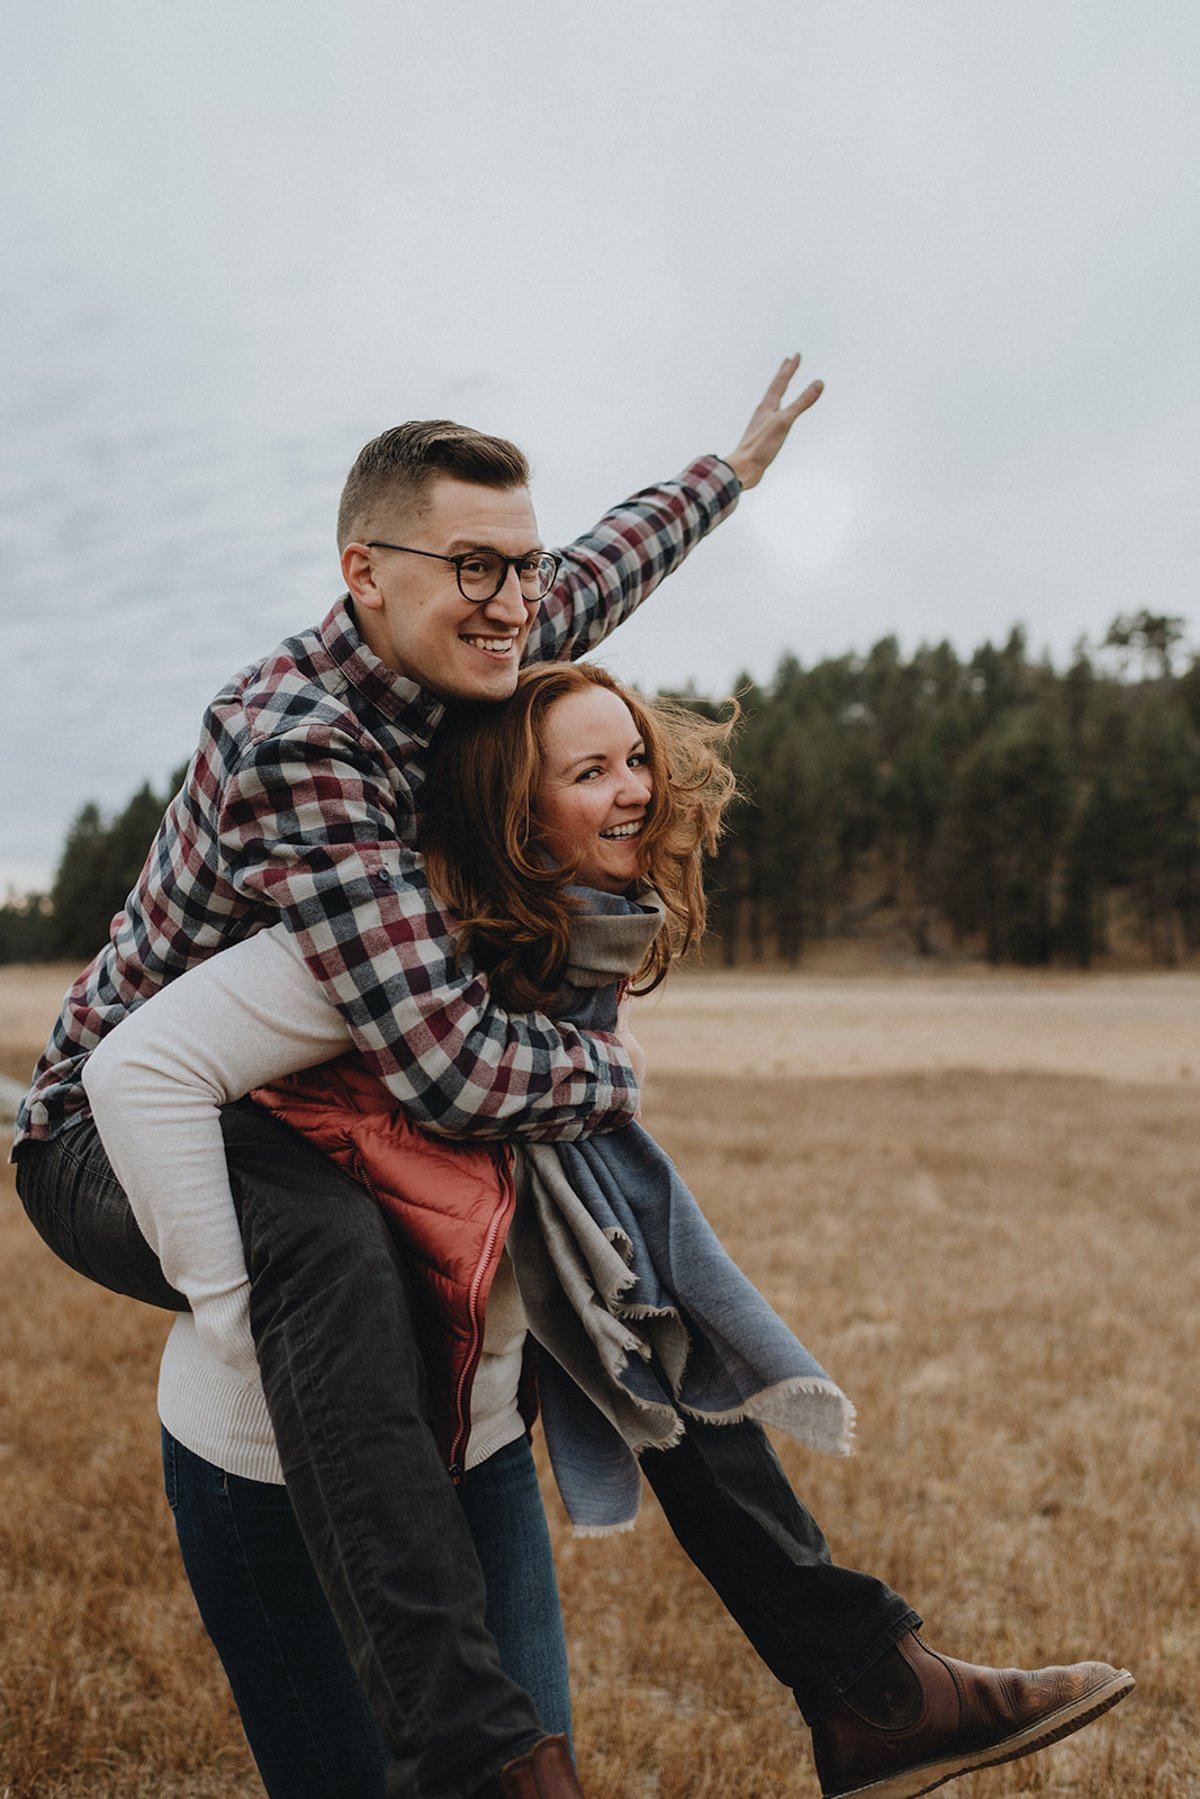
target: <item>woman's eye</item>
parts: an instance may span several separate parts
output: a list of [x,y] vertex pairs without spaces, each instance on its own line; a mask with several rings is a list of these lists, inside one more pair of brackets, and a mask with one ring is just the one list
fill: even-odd
[[577,784],[595,779],[601,773],[600,769],[595,767],[581,771],[577,778]]

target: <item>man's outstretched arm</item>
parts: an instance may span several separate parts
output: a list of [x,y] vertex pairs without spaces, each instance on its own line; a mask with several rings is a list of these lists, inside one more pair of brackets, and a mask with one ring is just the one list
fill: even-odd
[[[493,1001],[487,980],[459,960],[453,926],[428,889],[420,859],[411,849],[411,819],[397,817],[399,800],[365,744],[335,727],[308,724],[280,738],[260,740],[240,762],[222,796],[220,857],[239,896],[274,908],[290,929],[309,972],[344,1019],[355,1047],[418,1124],[449,1135],[572,1137],[621,1125],[637,1112],[639,1097],[636,1071],[620,1040],[536,1015],[511,1017]],[[683,494],[678,483],[611,515],[609,536],[577,578],[589,595],[579,607],[601,634],[678,561],[715,515],[699,489]],[[789,406],[783,400],[798,359],[785,361],[752,416],[732,457],[752,484],[775,459],[794,422],[820,394],[816,383]],[[728,499],[737,484],[725,463],[707,459]],[[576,655],[591,644],[587,638],[551,653]],[[604,620],[606,583],[619,602]]]

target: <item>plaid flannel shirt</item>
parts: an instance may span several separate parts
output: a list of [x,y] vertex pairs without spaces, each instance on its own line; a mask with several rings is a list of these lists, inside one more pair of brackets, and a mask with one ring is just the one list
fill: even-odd
[[[450,922],[431,896],[415,846],[428,748],[444,710],[439,699],[389,670],[363,645],[346,595],[322,622],[238,675],[213,699],[182,788],[165,814],[136,887],[112,924],[109,943],[73,983],[18,1117],[14,1143],[50,1137],[88,1108],[79,1073],[90,1051],[123,1016],[193,964],[282,916],[299,941],[307,967],[346,1019],[356,1050],[418,1124],[447,1135],[573,1137],[625,1123],[636,1111],[637,1091],[628,1062],[611,1036],[582,1032],[539,1015],[509,1016],[491,1001],[487,980],[457,957]],[[706,456],[669,484],[645,490],[605,516],[593,532],[566,549],[557,585],[541,606],[524,660],[574,659],[598,645],[735,505],[739,486],[726,464]]]

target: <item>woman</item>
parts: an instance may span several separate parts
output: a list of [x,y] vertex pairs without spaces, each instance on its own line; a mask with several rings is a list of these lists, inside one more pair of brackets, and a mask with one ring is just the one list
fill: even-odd
[[[111,1033],[89,1059],[86,1088],[109,1154],[153,1247],[170,1213],[175,1264],[165,1270],[192,1303],[168,1337],[159,1386],[166,1482],[190,1582],[227,1671],[268,1791],[293,1799],[309,1791],[381,1792],[383,1752],[288,1510],[250,1341],[241,1240],[227,1179],[216,1107],[258,1083],[332,1056],[347,1045],[341,1017],[318,996],[282,925],[234,947],[175,982]],[[617,984],[647,990],[704,931],[701,855],[713,847],[734,782],[719,753],[728,732],[681,708],[644,706],[597,667],[555,664],[528,672],[508,707],[464,707],[443,729],[428,802],[427,865],[437,895],[461,917],[462,950],[489,971],[496,998],[510,1010],[552,1009],[597,1029],[615,1025]],[[511,1157],[501,1150],[433,1143],[405,1122],[383,1085],[350,1058],[259,1092],[257,1098],[371,1184],[403,1229],[430,1306],[432,1412],[479,1548],[489,1591],[488,1622],[507,1672],[530,1692],[549,1732],[570,1730],[565,1651],[549,1545],[518,1400],[525,1318],[505,1238],[516,1204]],[[682,1367],[682,1328],[648,1265],[641,1285],[654,1284],[659,1317],[651,1334],[615,1322],[604,1362],[575,1350],[574,1363],[618,1433],[562,1382],[542,1378],[546,1401],[566,1423],[556,1436],[556,1468],[578,1528],[602,1529],[631,1523],[639,1482],[627,1450],[672,1442],[678,1415],[640,1354]],[[521,1233],[544,1329],[570,1364],[572,1331],[553,1267],[535,1258],[551,1163],[567,1149],[525,1152],[524,1183],[537,1191]],[[257,1610],[229,1587],[220,1530],[252,1531],[278,1545],[278,1580]],[[798,1347],[786,1375],[833,1399],[839,1443],[849,1427],[845,1401]],[[608,1260],[608,1295],[617,1321],[622,1291],[640,1278],[593,1228],[592,1254]],[[591,930],[593,970],[572,969],[588,986],[568,984],[572,942]],[[257,1636],[244,1619],[286,1607],[291,1628]],[[662,899],[619,902],[649,874]],[[460,1208],[450,1237],[443,1228],[448,1191]],[[157,1175],[169,1159],[174,1175],[163,1193]],[[786,1359],[794,1340],[774,1321]]]
[[[548,1728],[566,1667],[556,1650],[553,1676],[517,1664],[555,1632],[530,1623],[529,1596],[553,1591],[520,1417],[516,1350],[526,1318],[540,1345],[540,1395],[556,1476],[575,1523],[591,1531],[627,1528],[637,1507],[639,1455],[679,1538],[809,1719],[824,1790],[831,1795],[886,1780],[902,1753],[905,1793],[1031,1749],[1087,1722],[1130,1690],[1130,1676],[1097,1663],[1030,1676],[953,1664],[919,1642],[916,1614],[881,1582],[833,1564],[820,1531],[774,1472],[754,1418],[764,1418],[822,1449],[845,1449],[852,1417],[848,1402],[723,1254],[669,1163],[637,1124],[581,1144],[522,1144],[516,1152],[450,1148],[411,1130],[369,1071],[351,1061],[285,1081],[287,1072],[328,1060],[347,1040],[283,932],[277,928],[230,949],[174,982],[108,1036],[88,1062],[87,1086],[113,1165],[151,1235],[164,1131],[174,1176],[168,1202],[198,1220],[179,1280],[193,1308],[172,1330],[159,1401],[169,1445],[196,1434],[202,1408],[220,1397],[205,1425],[269,1427],[257,1413],[240,1239],[225,1177],[217,1105],[262,1082],[275,1083],[256,1097],[350,1169],[401,1223],[428,1303],[433,1420],[465,1494],[504,1458],[523,1460],[520,1497],[484,1571],[515,1602],[508,1641],[493,1623],[507,1666],[533,1692]],[[463,712],[441,735],[425,843],[430,881],[459,917],[463,952],[488,969],[496,996],[511,1007],[551,1008],[594,1029],[615,1025],[617,987],[646,991],[704,928],[700,857],[713,844],[733,783],[717,751],[725,731],[680,711],[645,706],[593,666],[550,665],[527,672],[508,706]],[[858,1665],[831,1686],[830,1642],[859,1632]],[[218,1482],[229,1448],[218,1439],[192,1459]],[[351,1728],[324,1715],[321,1680],[306,1689],[321,1729]],[[969,1698],[933,1719],[929,1695],[963,1693]],[[197,1590],[211,1571],[195,1551],[188,1572]],[[295,1799],[310,1788],[280,1783],[270,1791]],[[783,1517],[789,1546],[781,1555],[773,1524]],[[748,1478],[763,1504],[745,1505]]]
[[[563,1498],[576,1527],[595,1532],[632,1525],[641,1485],[631,1452],[670,1448],[681,1437],[683,1416],[721,1423],[762,1416],[816,1448],[846,1449],[852,1417],[848,1403],[729,1261],[669,1162],[639,1125],[580,1143],[514,1145],[515,1184],[498,1168],[490,1205],[470,1195],[460,1210],[449,1270],[427,1226],[446,1206],[438,1152],[400,1116],[382,1084],[353,1064],[304,1074],[255,1096],[366,1183],[416,1247],[433,1313],[441,1312],[448,1278],[474,1294],[480,1319],[450,1318],[450,1355],[435,1360],[435,1410],[452,1472],[469,1433],[464,1405],[474,1369],[472,1345],[511,1222],[517,1285],[537,1341],[551,1354],[538,1365],[547,1432]],[[734,782],[719,753],[729,731],[676,706],[644,704],[595,667],[565,665],[530,670],[507,707],[462,707],[444,726],[430,785],[423,846],[433,891],[459,921],[460,942],[507,1011],[547,1011],[593,1031],[616,1028],[618,990],[649,991],[704,930],[701,854],[713,846]]]

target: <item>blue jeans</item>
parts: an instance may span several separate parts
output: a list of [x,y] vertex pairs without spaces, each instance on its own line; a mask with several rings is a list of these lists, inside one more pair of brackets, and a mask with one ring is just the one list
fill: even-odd
[[[384,1799],[389,1756],[314,1570],[284,1487],[229,1475],[189,1450],[162,1430],[164,1481],[186,1570],[200,1613],[224,1668],[269,1799]],[[547,1731],[571,1730],[566,1648],[549,1536],[529,1445],[523,1437],[469,1473],[458,1490],[487,1581],[487,1621],[506,1671],[533,1699]]]
[[552,1547],[533,1456],[524,1436],[467,1473],[456,1488],[486,1582],[485,1625],[496,1643],[501,1666],[510,1679],[532,1698],[546,1732],[571,1735],[571,1710],[567,1651]]

